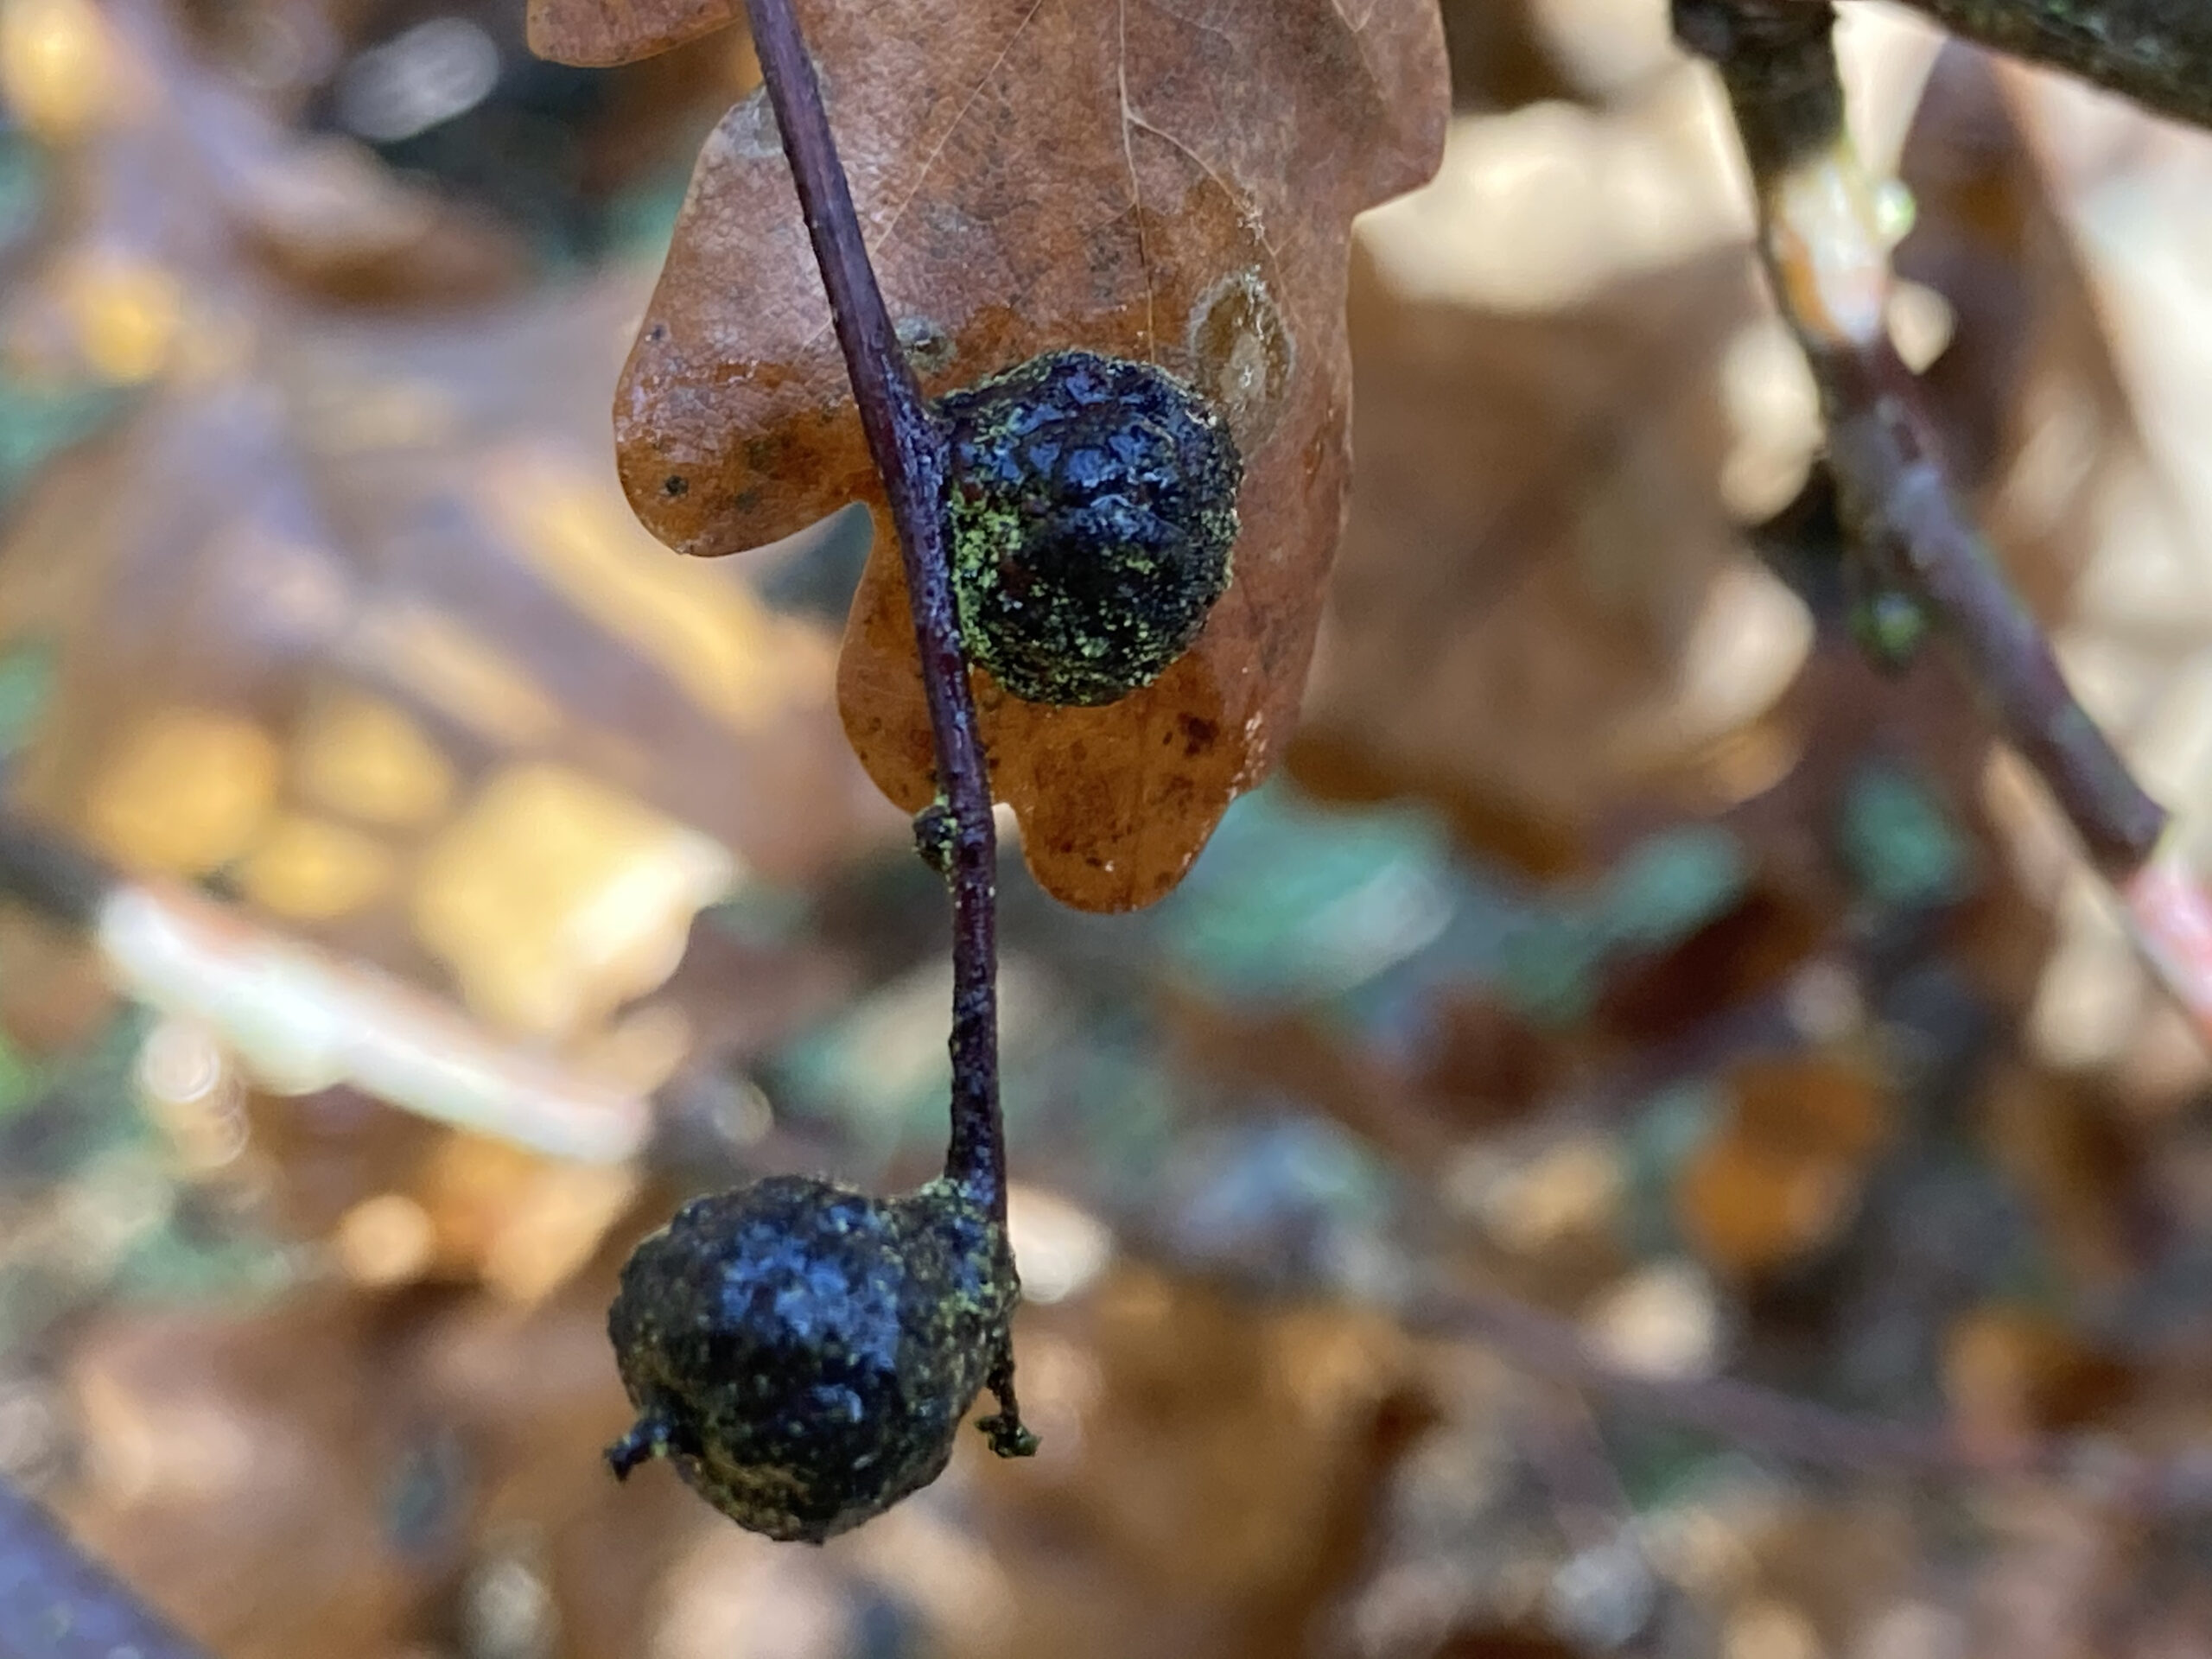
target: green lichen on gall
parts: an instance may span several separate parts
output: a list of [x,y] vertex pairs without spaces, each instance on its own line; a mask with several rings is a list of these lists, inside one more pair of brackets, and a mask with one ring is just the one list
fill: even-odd
[[1003,1229],[961,1188],[944,1179],[887,1199],[807,1177],[781,1176],[687,1204],[664,1230],[641,1243],[625,1267],[608,1327],[637,1423],[607,1454],[618,1477],[652,1457],[665,1457],[700,1496],[741,1525],[773,1538],[820,1542],[869,1519],[933,1480],[947,1465],[962,1416],[1007,1352],[1007,1326],[1020,1289]]
[[1071,705],[1109,704],[1151,683],[1191,646],[1230,581],[1242,461],[1224,422],[1198,392],[1151,365],[1071,350],[1046,354],[938,401],[951,449],[944,506],[963,645],[1014,695],[1031,702]]

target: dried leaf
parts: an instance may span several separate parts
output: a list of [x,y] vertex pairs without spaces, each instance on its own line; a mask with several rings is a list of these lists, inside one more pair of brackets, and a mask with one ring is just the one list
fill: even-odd
[[330,920],[358,911],[389,889],[397,871],[394,852],[372,837],[346,825],[304,813],[286,813],[268,826],[262,837],[240,862],[236,877],[240,891],[275,915],[306,922]]
[[1009,1602],[989,1640],[962,1644],[960,1651],[1098,1656],[1133,1650],[1254,1656],[1289,1651],[1351,1570],[1389,1463],[1428,1410],[1421,1370],[1399,1334],[1363,1310],[1323,1306],[1270,1308],[1166,1274],[1116,1265],[1078,1300],[1037,1313],[1022,1334],[1039,1418],[1058,1430],[1032,1466],[982,1470],[985,1534],[1006,1575]]
[[[1703,695],[1716,669],[1770,686],[1790,664],[1758,662],[1789,630],[1767,625],[1771,599],[1753,574],[1726,564],[1733,535],[1717,483],[1731,437],[1713,364],[1753,314],[1741,266],[1727,253],[1633,278],[1581,303],[1534,315],[1408,295],[1364,251],[1354,260],[1351,317],[1359,348],[1358,485],[1299,760],[1322,745],[1363,757],[1379,785],[1436,799],[1475,844],[1539,871],[1576,866],[1603,815],[1759,709],[1734,690]],[[1317,768],[1316,785],[1338,793],[1342,765]]]
[[613,66],[652,56],[729,25],[742,16],[741,0],[529,0],[527,16],[528,41],[532,53],[554,61],[581,66]]
[[1945,1336],[1943,1381],[1958,1432],[1972,1444],[1997,1452],[2017,1451],[2054,1428],[2078,1427],[2108,1415],[2126,1395],[2133,1381],[2127,1368],[2047,1313],[2003,1304],[1979,1307],[1957,1320]]
[[[200,55],[157,0],[125,0],[39,27],[84,29],[134,95],[101,102],[55,143],[45,215],[8,311],[9,341],[37,359],[133,383],[130,416],[28,498],[0,551],[0,632],[51,647],[54,694],[10,776],[16,802],[86,838],[131,874],[218,878],[242,904],[155,906],[123,977],[224,1031],[264,1080],[298,1090],[346,1079],[413,1108],[562,1147],[564,1102],[584,1101],[585,1139],[614,1158],[635,1147],[649,1092],[689,1059],[690,1023],[632,1027],[614,1008],[669,976],[696,911],[741,870],[802,877],[894,823],[835,739],[832,639],[820,626],[773,613],[734,570],[673,560],[626,511],[604,440],[602,399],[645,291],[628,270],[461,317],[435,307],[370,315],[283,288],[269,266],[411,257],[428,201],[364,150],[301,137],[264,109],[257,84]],[[531,799],[515,826],[516,777],[567,782]],[[524,1027],[527,1055],[488,1035]],[[425,1054],[474,1056],[441,1071]]]
[[1727,1075],[1732,1115],[1721,1132],[1699,1147],[1679,1173],[1674,1195],[1676,1217],[1685,1236],[1707,1265],[1732,1278],[1752,1281],[1798,1261],[1834,1237],[1857,1205],[1868,1166],[1894,1134],[1890,1104],[1876,1077],[1851,1059],[1809,1054],[1740,1060]]
[[[625,1403],[605,1354],[604,1312],[619,1252],[535,1307],[485,1296],[401,1306],[315,1288],[255,1313],[133,1310],[97,1319],[75,1343],[66,1376],[82,1449],[81,1474],[59,1498],[71,1531],[182,1629],[227,1659],[424,1652],[423,1632],[472,1627],[468,1652],[607,1656],[642,1651],[638,1637],[658,1604],[654,1580],[701,1524],[697,1506],[676,1482],[617,1487],[589,1450],[623,1426]],[[545,1594],[534,1644],[475,1637],[472,1626],[505,1634],[493,1602]],[[539,1561],[534,1583],[486,1575],[522,1545]]]
[[2141,537],[2120,531],[2113,500],[2132,500],[2145,441],[2112,340],[2111,311],[2064,220],[2050,175],[2056,164],[2037,152],[2032,124],[2009,105],[1993,60],[1955,43],[1939,54],[1898,167],[1917,204],[1914,231],[1897,251],[1898,274],[1940,296],[1948,308],[1940,352],[1923,376],[1946,436],[1946,457],[1966,486],[1980,492],[1981,512],[2012,578],[2048,626],[2073,620],[2079,607],[2073,590],[2107,545]]
[[[918,0],[867,7],[817,1],[802,10],[887,297],[933,394],[1071,344],[1157,363],[1193,382],[1225,411],[1246,461],[1236,579],[1196,648],[1152,686],[1106,709],[1021,703],[976,675],[998,791],[1021,816],[1030,866],[1058,897],[1090,909],[1128,908],[1160,897],[1185,870],[1231,798],[1264,775],[1295,712],[1347,486],[1348,365],[1342,315],[1349,218],[1421,180],[1439,156],[1446,89],[1435,11],[1409,0],[1376,0],[1360,12],[1322,0],[1233,0],[1191,16],[1159,3],[1054,8],[1030,0]],[[720,555],[786,537],[849,500],[880,499],[766,103],[758,97],[732,111],[704,149],[668,263],[617,397],[616,428],[625,486],[648,528],[681,552]],[[854,603],[840,678],[847,733],[878,785],[910,810],[934,794],[930,738],[902,581],[891,537],[881,533]]]
[[239,80],[224,76],[199,57],[167,9],[141,0],[92,8],[51,5],[40,29],[82,30],[115,94],[88,102],[54,156],[51,246],[7,299],[10,346],[42,361],[135,385],[180,369],[203,371],[231,362],[271,307],[268,279],[359,297],[479,300],[512,291],[523,274],[523,249],[514,237],[381,166],[366,149],[337,134],[304,135],[289,128]]
[[314,1651],[334,1653],[397,1643],[423,1586],[395,1548],[381,1510],[407,1437],[405,1395],[377,1379],[363,1315],[327,1294],[308,1297],[274,1318],[177,1313],[105,1320],[84,1336],[69,1367],[86,1477],[66,1509],[75,1533],[209,1650],[252,1659]]
[[1702,1146],[1683,1168],[1675,1193],[1678,1225],[1701,1260],[1718,1273],[1734,1280],[1757,1280],[1802,1260],[1812,1249],[1830,1240],[1849,1215],[1858,1191],[1847,1169],[1830,1160],[1789,1156],[1731,1135]]
[[425,947],[448,965],[471,1007],[495,1027],[556,1039],[662,983],[681,957],[693,914],[728,891],[739,871],[721,844],[582,774],[557,766],[531,763],[504,767],[487,780],[467,809],[426,848],[410,902],[415,931]]
[[245,853],[263,830],[275,802],[281,760],[275,742],[250,719],[185,705],[156,709],[124,737],[87,803],[86,826],[96,846],[126,868],[177,871],[203,876]]
[[651,1109],[637,1092],[550,1059],[539,1047],[504,1045],[446,1002],[386,974],[349,965],[276,936],[188,889],[124,887],[103,902],[98,938],[109,965],[135,1000],[216,1033],[245,1072],[276,1093],[302,1095],[348,1084],[438,1121],[500,1135],[560,1156],[619,1162],[635,1154],[651,1128]]

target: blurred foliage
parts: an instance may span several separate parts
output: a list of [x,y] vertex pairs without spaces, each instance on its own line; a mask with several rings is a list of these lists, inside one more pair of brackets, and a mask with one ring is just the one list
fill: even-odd
[[[105,860],[110,903],[92,935],[32,889],[0,906],[0,1466],[224,1659],[1285,1654],[2066,1659],[2212,1653],[2201,1522],[2147,1516],[2048,1469],[1999,1484],[1801,1467],[1541,1378],[1516,1348],[1425,1338],[1410,1313],[1435,1286],[1470,1285],[1553,1316],[1613,1366],[1687,1384],[1726,1375],[2007,1452],[2134,1449],[2185,1474],[2211,1433],[2212,1141],[2204,1053],[2146,978],[2062,833],[1937,660],[1884,674],[1860,658],[1818,492],[1812,393],[1745,264],[1745,207],[1709,86],[1671,51],[1659,0],[1497,0],[1448,6],[1461,111],[1438,183],[1363,221],[1351,283],[1358,416],[1353,514],[1291,774],[1238,803],[1180,890],[1141,915],[1069,912],[1007,861],[1001,915],[1022,1393],[1044,1453],[1005,1467],[965,1447],[944,1482],[824,1551],[780,1550],[728,1529],[669,1480],[608,1481],[596,1452],[627,1415],[602,1332],[616,1262],[686,1192],[782,1168],[908,1181],[942,1150],[944,891],[849,758],[832,703],[837,633],[868,547],[858,514],[737,561],[678,563],[629,521],[607,454],[607,399],[700,138],[753,73],[734,30],[621,70],[556,71],[523,55],[519,7],[276,0],[0,0],[0,736],[10,792],[0,841],[29,827]],[[1897,328],[1944,405],[1957,465],[2092,707],[2191,823],[2212,740],[2207,144],[1870,15],[1846,29],[1861,143],[1916,194]],[[418,1052],[573,1089],[515,1090],[502,1123],[442,1122],[435,1089],[390,1105],[360,1080]],[[223,930],[167,1000],[118,965],[117,893]],[[557,1156],[567,1119],[613,1100],[650,1108],[651,1141],[607,1161]],[[353,1074],[304,1067],[331,1028],[362,1035]]]

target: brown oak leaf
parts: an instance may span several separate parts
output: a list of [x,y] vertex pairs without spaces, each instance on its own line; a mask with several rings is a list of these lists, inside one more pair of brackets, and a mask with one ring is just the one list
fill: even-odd
[[[1020,817],[1029,865],[1049,891],[1084,909],[1121,910],[1155,900],[1186,870],[1231,799],[1266,774],[1295,715],[1346,498],[1350,378],[1344,318],[1349,223],[1358,210],[1421,183],[1437,166],[1449,102],[1437,12],[1421,0],[799,0],[881,286],[927,391],[935,395],[1052,348],[1075,346],[1156,363],[1196,385],[1224,411],[1246,461],[1234,582],[1196,647],[1151,687],[1105,709],[1027,704],[975,675],[997,792]],[[683,553],[721,556],[781,538],[852,499],[881,501],[767,104],[758,97],[732,110],[703,149],[669,258],[618,392],[614,423],[625,488],[648,528]],[[876,783],[909,810],[934,795],[932,751],[896,546],[879,512],[879,535],[849,620],[839,683],[847,734]]]
[[533,54],[553,61],[584,67],[607,67],[629,63],[667,51],[731,24],[742,15],[742,0],[529,0],[526,15],[527,41]]

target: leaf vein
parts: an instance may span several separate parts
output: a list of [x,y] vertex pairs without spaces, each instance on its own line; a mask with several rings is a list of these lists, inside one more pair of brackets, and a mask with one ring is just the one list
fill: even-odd
[[1146,358],[1157,360],[1156,296],[1144,227],[1142,195],[1135,159],[1133,131],[1141,120],[1130,104],[1128,80],[1128,0],[1118,0],[1118,77],[1123,148],[1130,185],[1131,204],[1140,263],[1146,287],[1147,313]]
[[984,92],[994,83],[1022,35],[1043,10],[1046,0],[1034,0],[996,58],[977,82],[924,162],[912,186],[891,217],[880,240],[881,245],[888,246],[902,219],[919,194],[930,173]]

